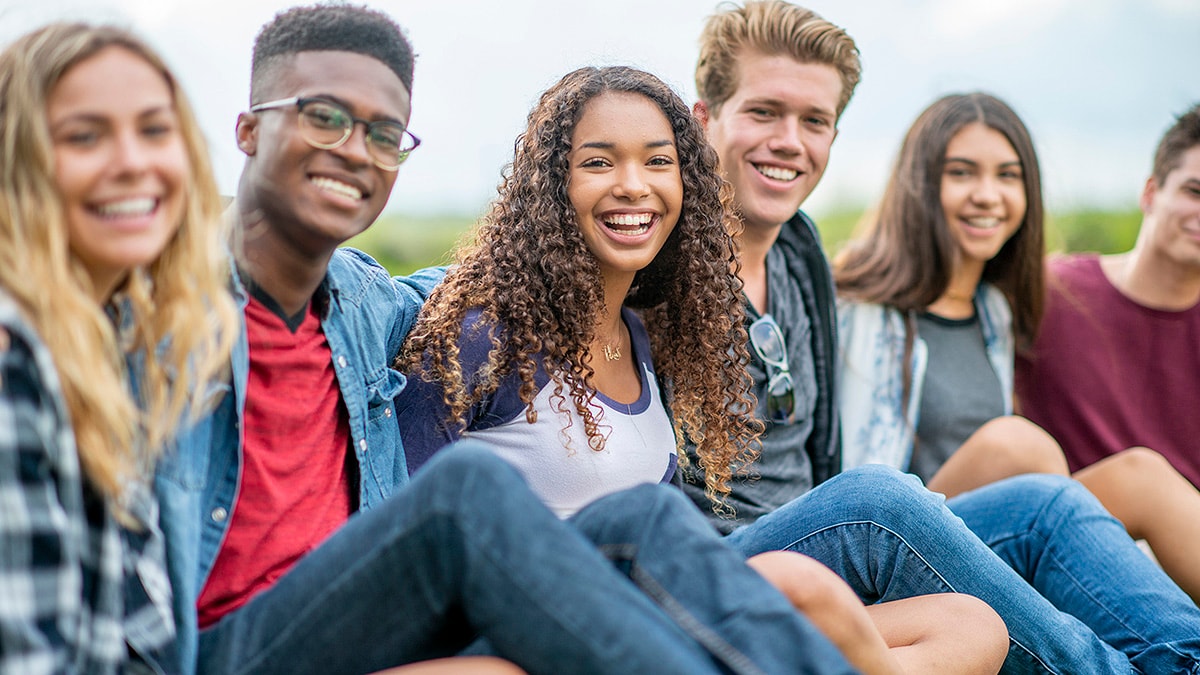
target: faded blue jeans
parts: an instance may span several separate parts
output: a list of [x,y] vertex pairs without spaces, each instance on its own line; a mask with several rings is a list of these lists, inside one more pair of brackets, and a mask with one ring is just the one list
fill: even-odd
[[1020,476],[958,496],[949,502],[925,489],[917,478],[880,465],[868,465],[834,477],[798,499],[728,535],[727,540],[747,556],[770,550],[793,550],[812,556],[833,569],[868,603],[941,592],[962,592],[983,599],[1000,614],[1010,631],[1010,649],[1004,672],[1097,673],[1200,673],[1200,609],[1136,547],[1121,527],[1078,482],[1055,476]]
[[[533,673],[852,673],[837,651],[791,608],[786,599],[746,566],[741,555],[726,545],[681,493],[661,485],[609,496],[579,514],[576,526],[559,520],[536,498],[513,468],[477,444],[465,442],[439,453],[405,488],[376,508],[357,515],[274,585],[200,635],[200,673],[365,673],[413,661],[453,655],[479,636],[487,639],[495,652]],[[641,562],[651,555],[651,568],[678,574],[673,578],[650,575]],[[593,533],[614,564],[581,531]],[[631,579],[654,594],[654,602]]]

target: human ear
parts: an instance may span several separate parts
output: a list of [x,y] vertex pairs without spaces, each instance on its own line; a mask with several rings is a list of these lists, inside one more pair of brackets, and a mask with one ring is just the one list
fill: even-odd
[[707,133],[710,114],[707,106],[703,101],[697,101],[693,106],[693,115],[699,122]]
[[248,112],[244,112],[239,114],[236,125],[236,137],[238,146],[241,151],[248,156],[255,156],[257,147],[257,136],[258,114]]
[[1155,178],[1152,176],[1147,179],[1140,196],[1139,201],[1139,206],[1142,212],[1146,213],[1149,211],[1159,187]]

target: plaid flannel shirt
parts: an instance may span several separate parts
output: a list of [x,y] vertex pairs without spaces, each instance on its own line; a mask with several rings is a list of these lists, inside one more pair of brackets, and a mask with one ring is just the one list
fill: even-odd
[[74,437],[58,378],[47,350],[18,313],[13,302],[0,291],[0,674],[162,672],[156,664],[173,662],[167,651],[174,648],[175,629],[170,609],[171,591],[166,574],[163,541],[157,530],[157,506],[147,486],[131,485],[126,506],[133,517],[146,525],[139,533],[121,527],[82,475]]

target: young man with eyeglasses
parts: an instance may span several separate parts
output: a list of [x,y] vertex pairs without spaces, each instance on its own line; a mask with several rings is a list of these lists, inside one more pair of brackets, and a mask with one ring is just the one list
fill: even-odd
[[[815,225],[799,208],[817,184],[827,164],[838,121],[859,80],[860,64],[855,43],[844,31],[806,9],[778,0],[751,0],[742,7],[725,8],[710,18],[702,35],[696,79],[700,100],[695,107],[732,186],[742,220],[741,265],[753,358],[750,368],[766,430],[759,459],[733,485],[728,501],[736,510],[736,519],[710,518],[746,556],[770,550],[793,550],[810,555],[837,572],[867,604],[931,593],[959,591],[983,599],[1001,615],[1011,633],[1007,672],[1200,672],[1200,610],[1131,541],[1123,529],[1081,485],[1060,476],[1020,476],[949,500],[924,490],[917,479],[877,465],[840,473],[840,447],[834,376],[837,354],[834,288]],[[684,489],[711,516],[713,509],[703,493],[704,481],[693,453]]]
[[[603,499],[570,525],[545,508],[512,467],[470,441],[444,452],[409,482],[393,402],[405,379],[389,367],[439,271],[394,280],[367,255],[338,246],[372,224],[387,201],[398,167],[419,142],[408,131],[413,51],[397,25],[380,12],[347,5],[320,5],[284,11],[264,27],[255,44],[250,111],[239,116],[236,140],[247,157],[234,208],[235,293],[244,306],[244,331],[233,355],[229,387],[199,394],[215,400],[215,412],[195,424],[161,465],[156,478],[180,639],[179,670],[217,673],[362,673],[457,653],[479,637],[530,673],[850,672],[837,651],[705,524],[688,502],[668,487],[649,486]],[[710,580],[695,590],[672,578],[655,579],[640,564],[650,557],[667,570],[689,569],[689,578]],[[439,672],[486,672],[504,664],[454,661]],[[599,549],[603,545],[621,560],[615,565]],[[719,579],[725,593],[708,590]]]

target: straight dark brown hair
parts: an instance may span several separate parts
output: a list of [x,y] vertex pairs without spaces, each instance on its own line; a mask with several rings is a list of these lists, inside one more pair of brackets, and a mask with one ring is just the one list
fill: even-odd
[[1014,111],[1001,100],[984,92],[948,95],[931,104],[914,122],[904,141],[876,215],[834,260],[834,276],[839,294],[852,300],[887,305],[906,313],[924,310],[946,291],[958,251],[942,208],[940,192],[947,145],[964,126],[978,122],[1004,135],[1019,156],[1027,205],[1024,221],[995,257],[985,264],[982,279],[998,287],[1006,296],[1013,311],[1013,328],[1017,349],[1028,349],[1036,334],[1043,310],[1044,213],[1038,160],[1028,130]]

